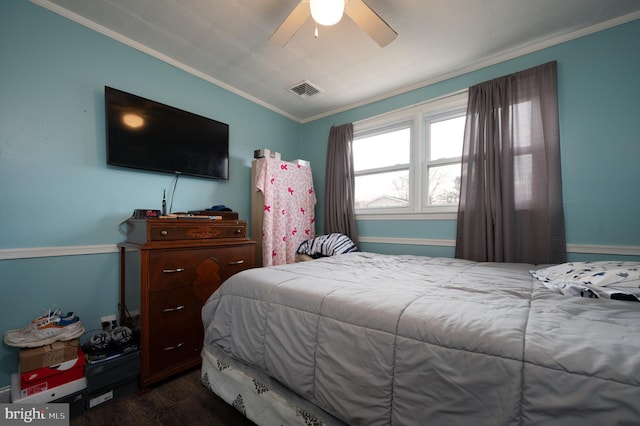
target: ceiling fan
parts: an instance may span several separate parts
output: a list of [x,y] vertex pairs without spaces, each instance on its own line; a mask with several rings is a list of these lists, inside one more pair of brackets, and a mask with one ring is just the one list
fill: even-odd
[[[383,48],[397,38],[397,33],[374,11],[362,0],[301,0],[300,2],[279,26],[269,39],[270,43],[283,48],[309,17],[313,17],[317,24],[328,26],[336,24],[342,17],[343,13],[347,14],[350,18]],[[317,25],[316,27],[316,38],[317,36]]]

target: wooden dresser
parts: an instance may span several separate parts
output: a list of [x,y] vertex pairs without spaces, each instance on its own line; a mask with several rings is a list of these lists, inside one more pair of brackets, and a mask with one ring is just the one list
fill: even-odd
[[199,365],[203,339],[203,328],[201,318],[201,309],[205,301],[222,283],[225,279],[238,272],[255,266],[255,242],[248,239],[246,222],[236,220],[174,219],[129,220],[126,241],[118,245],[120,253],[120,324],[130,326],[139,337],[141,356],[140,387],[145,387],[190,368]]

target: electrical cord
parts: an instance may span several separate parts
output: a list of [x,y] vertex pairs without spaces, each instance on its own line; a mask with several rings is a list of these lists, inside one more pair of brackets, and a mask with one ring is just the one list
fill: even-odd
[[[130,216],[118,223],[118,230],[120,234],[124,236],[128,236],[128,232],[129,220],[133,219],[133,216]],[[181,173],[176,171],[175,173],[175,177],[172,191],[170,195],[170,200],[169,213],[173,212],[172,211],[173,201],[179,177]]]
[[[126,237],[128,234],[128,232],[129,220],[133,218],[133,216],[130,216],[128,217],[120,222],[119,221],[118,228],[119,233]],[[125,227],[126,224],[126,229]]]
[[175,174],[175,178],[172,192],[171,193],[170,200],[169,213],[172,213],[172,209],[174,197],[178,181],[179,177],[181,173],[176,171]]

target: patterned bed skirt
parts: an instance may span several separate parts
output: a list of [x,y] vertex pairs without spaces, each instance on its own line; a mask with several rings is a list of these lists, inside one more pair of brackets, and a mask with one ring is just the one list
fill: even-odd
[[201,378],[203,385],[239,411],[246,417],[258,425],[304,425],[309,426],[332,425],[341,426],[345,424],[308,401],[289,390],[281,384],[267,375],[229,357],[221,351],[214,347],[205,347],[202,352],[202,361]]

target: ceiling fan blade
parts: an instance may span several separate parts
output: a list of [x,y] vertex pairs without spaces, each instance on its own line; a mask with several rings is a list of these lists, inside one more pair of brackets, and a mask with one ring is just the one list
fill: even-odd
[[271,36],[269,39],[269,43],[283,48],[304,23],[311,15],[310,10],[309,1],[302,0],[285,19]]
[[366,4],[361,0],[348,0],[345,5],[345,13],[359,26],[366,32],[382,47],[386,46],[393,41],[397,37],[397,33],[374,11]]

